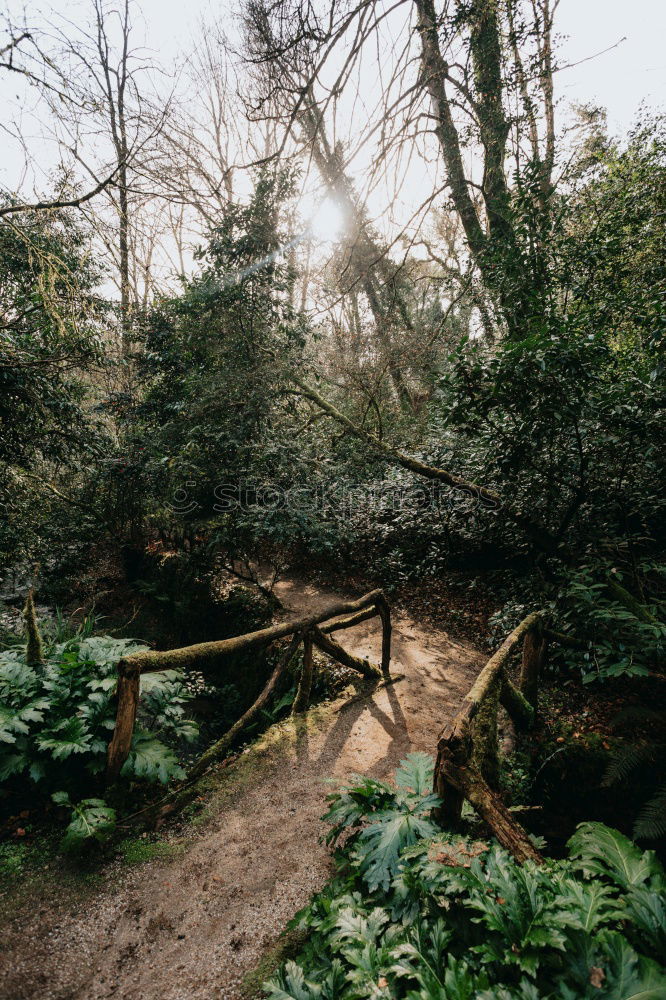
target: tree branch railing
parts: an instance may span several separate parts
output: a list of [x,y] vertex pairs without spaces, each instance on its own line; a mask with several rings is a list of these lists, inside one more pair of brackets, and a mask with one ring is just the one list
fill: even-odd
[[[107,781],[112,782],[117,779],[130,753],[139,702],[141,675],[150,672],[216,664],[225,657],[254,649],[265,649],[277,641],[291,636],[292,640],[281,655],[268,681],[254,702],[237,722],[192,765],[186,780],[191,781],[203,775],[208,768],[222,758],[240,734],[255,718],[274,692],[299,646],[303,645],[303,666],[293,707],[294,714],[308,709],[313,673],[313,644],[341,663],[369,679],[390,680],[391,634],[390,608],[381,590],[376,589],[355,600],[339,602],[317,613],[288,622],[279,623],[247,634],[165,651],[145,651],[122,658],[118,664],[117,707],[115,728],[107,751]],[[375,616],[380,618],[382,626],[381,667],[351,654],[332,638],[330,633],[352,627]]]
[[[498,839],[520,862],[527,860],[542,861],[541,856],[525,831],[514,819],[497,792],[499,772],[498,708],[501,703],[518,728],[527,728],[532,724],[537,709],[539,680],[546,653],[548,639],[556,638],[555,634],[546,630],[540,612],[533,612],[520,623],[490,658],[463,700],[462,705],[452,722],[446,725],[439,738],[433,789],[442,801],[436,815],[443,826],[458,827],[461,817],[463,802],[468,800]],[[507,673],[507,663],[522,641],[522,659],[519,686],[514,686]]]

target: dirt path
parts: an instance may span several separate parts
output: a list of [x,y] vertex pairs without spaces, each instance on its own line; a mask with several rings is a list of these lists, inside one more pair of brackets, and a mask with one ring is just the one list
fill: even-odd
[[[261,780],[246,780],[187,845],[184,854],[168,862],[152,862],[111,876],[109,888],[75,911],[59,912],[47,898],[42,911],[3,930],[0,976],[1,1000],[217,1000],[237,1000],[242,976],[255,966],[291,917],[325,881],[330,871],[328,852],[319,842],[327,778],[346,779],[356,771],[382,778],[391,775],[399,761],[411,750],[433,751],[439,729],[459,703],[484,660],[472,647],[451,641],[444,632],[418,625],[406,616],[394,616],[393,673],[405,673],[405,679],[361,699],[319,711],[291,737],[269,741],[261,751]],[[341,595],[288,580],[278,585],[278,596],[293,612],[325,606]],[[382,635],[375,619],[337,636],[350,651],[378,660]]]

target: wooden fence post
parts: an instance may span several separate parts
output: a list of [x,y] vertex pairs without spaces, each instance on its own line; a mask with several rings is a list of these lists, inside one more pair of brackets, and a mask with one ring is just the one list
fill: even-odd
[[521,671],[520,678],[520,691],[531,705],[536,713],[538,706],[538,689],[541,670],[545,657],[546,644],[543,634],[542,624],[539,620],[525,635],[523,642]]
[[139,700],[140,682],[140,670],[138,665],[121,659],[118,665],[117,708],[116,722],[112,738],[107,751],[107,768],[106,772],[107,782],[112,782],[118,777],[130,751]]
[[499,683],[499,678],[496,678],[482,701],[472,722],[472,740],[473,746],[471,762],[473,767],[480,773],[487,784],[492,788],[497,788],[499,784],[500,770],[498,739],[498,712],[500,688]]
[[382,673],[385,679],[390,678],[391,640],[391,636],[392,628],[391,623],[390,610],[386,601],[383,597],[375,604],[380,617],[382,626],[382,643],[381,666]]
[[470,763],[472,752],[471,729],[466,723],[442,737],[439,742],[434,778],[434,792],[442,801],[435,813],[437,821],[445,828],[456,829],[460,822],[465,794],[448,779],[447,771],[452,768],[465,771]]
[[298,688],[292,711],[293,715],[301,713],[307,710],[309,704],[312,681],[313,667],[313,642],[312,631],[308,630],[303,636],[303,665]]

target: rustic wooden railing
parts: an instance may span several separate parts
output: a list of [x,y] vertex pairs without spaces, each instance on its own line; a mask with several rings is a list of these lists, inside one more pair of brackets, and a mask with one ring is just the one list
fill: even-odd
[[[464,699],[460,710],[440,734],[433,789],[442,801],[437,817],[444,827],[455,827],[459,824],[464,800],[468,800],[491,829],[499,842],[521,862],[528,859],[540,861],[541,857],[527,834],[504,804],[496,790],[499,778],[498,710],[501,703],[517,726],[525,729],[531,725],[537,709],[539,681],[548,641],[560,638],[545,628],[540,613],[534,612],[526,617],[507,638],[486,664]],[[518,689],[510,680],[506,669],[508,661],[522,640],[522,664]]]
[[[188,782],[200,777],[212,764],[219,760],[270,699],[299,645],[303,643],[303,664],[293,710],[296,714],[305,711],[309,704],[313,673],[313,644],[337,661],[369,678],[388,679],[391,653],[391,622],[389,606],[381,590],[373,590],[357,600],[339,602],[316,614],[271,626],[248,634],[161,652],[145,651],[123,658],[118,665],[117,710],[115,727],[107,754],[107,781],[116,780],[129,755],[139,700],[141,674],[169,669],[191,667],[201,668],[219,662],[220,658],[248,650],[265,648],[278,640],[292,636],[292,640],[282,653],[267,683],[255,701],[235,724],[194,763],[188,774]],[[331,633],[351,627],[378,615],[382,625],[382,647],[380,667],[349,653],[331,637]]]

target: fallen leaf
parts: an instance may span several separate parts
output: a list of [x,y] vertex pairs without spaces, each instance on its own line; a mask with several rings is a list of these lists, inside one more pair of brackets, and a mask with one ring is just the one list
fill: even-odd
[[606,977],[604,970],[602,968],[594,966],[590,968],[590,973],[589,980],[591,985],[600,990]]

